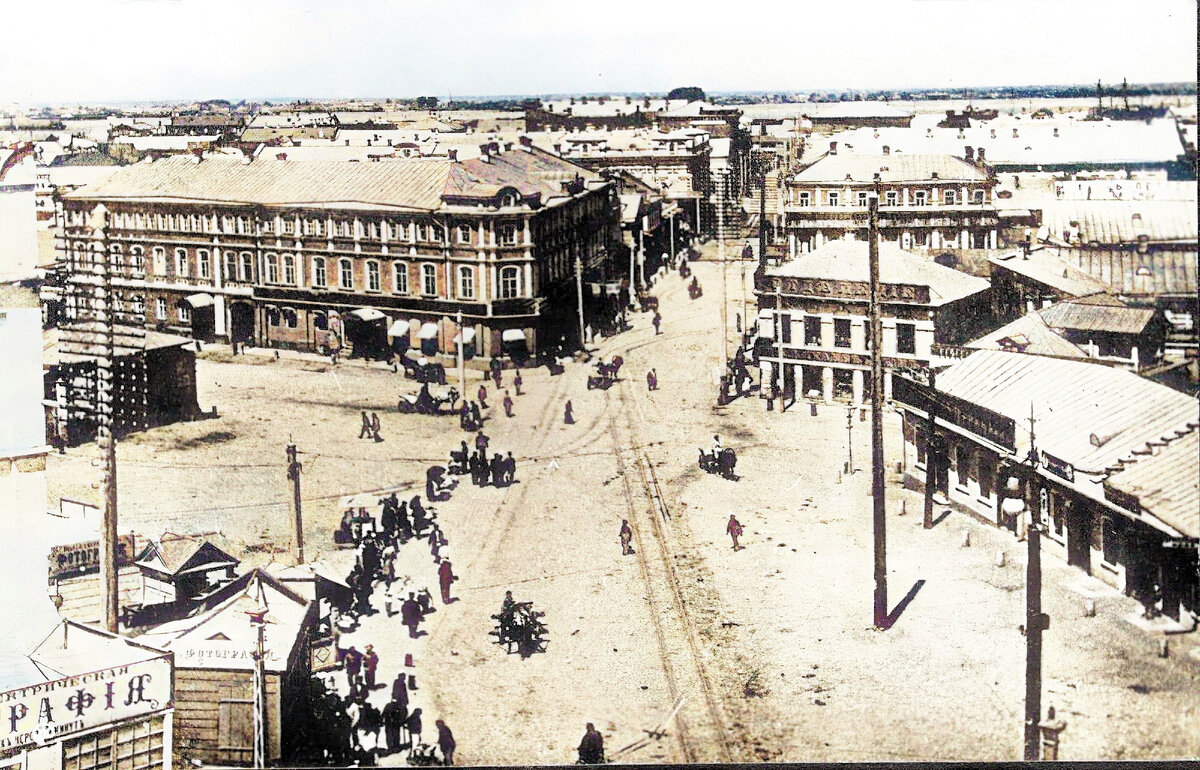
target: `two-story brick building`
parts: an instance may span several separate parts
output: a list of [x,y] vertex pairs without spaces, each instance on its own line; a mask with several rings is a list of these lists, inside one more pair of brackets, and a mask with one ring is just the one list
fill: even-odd
[[885,146],[883,154],[873,155],[838,152],[836,142],[831,142],[829,152],[796,173],[785,177],[781,205],[783,217],[782,230],[790,257],[817,249],[826,242],[849,236],[865,238],[868,225],[868,201],[878,174],[880,186],[879,221],[881,238],[902,248],[936,252],[996,248],[998,219],[992,196],[996,180],[984,166],[949,155],[923,155],[891,152]]
[[[785,402],[815,391],[828,403],[836,397],[859,403],[869,396],[871,343],[868,319],[869,277],[868,242],[842,240],[828,243],[777,268],[762,271],[755,277],[759,316],[759,335],[756,346],[764,398],[772,396],[773,386],[781,388]],[[943,266],[888,243],[879,244],[885,397],[891,399],[891,369],[928,367],[933,343],[963,342],[985,325],[990,312],[987,281]]]
[[59,268],[65,272],[93,269],[101,253],[109,254],[119,305],[144,316],[147,327],[212,340],[316,351],[348,346],[357,355],[382,356],[419,346],[426,355],[455,354],[460,330],[469,356],[525,355],[579,336],[577,285],[582,284],[585,317],[609,312],[603,296],[590,296],[591,287],[611,282],[610,246],[621,241],[616,185],[587,170],[529,146],[507,150],[492,143],[479,158],[461,162],[435,160],[295,163],[268,158],[246,161],[216,157],[176,157],[124,168],[102,183],[63,195]]

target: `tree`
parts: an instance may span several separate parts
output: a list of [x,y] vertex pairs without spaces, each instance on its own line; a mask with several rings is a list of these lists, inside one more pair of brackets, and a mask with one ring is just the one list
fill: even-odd
[[416,105],[417,109],[430,110],[436,109],[438,105],[438,97],[434,96],[424,96],[416,98]]
[[688,101],[702,101],[706,100],[705,92],[700,88],[693,85],[688,87],[680,87],[672,89],[668,94],[667,98],[670,100],[684,99]]

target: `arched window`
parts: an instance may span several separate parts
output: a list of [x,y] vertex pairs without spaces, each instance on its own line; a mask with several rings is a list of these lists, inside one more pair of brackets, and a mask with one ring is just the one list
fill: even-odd
[[376,261],[371,260],[366,263],[366,286],[367,290],[376,292],[381,290],[381,281],[380,264]]
[[353,268],[351,259],[341,259],[339,262],[339,286],[344,289],[349,289],[353,288]]
[[175,249],[176,271],[176,275],[182,277],[189,276],[191,268],[187,249],[181,248]]
[[237,280],[237,253],[232,251],[228,251],[224,253],[223,272],[223,279],[228,282]]
[[314,286],[319,287],[323,287],[327,286],[327,270],[325,257],[313,257],[313,276],[312,281]]
[[271,326],[276,327],[280,325],[281,315],[278,308],[271,306],[266,309],[266,313],[268,324]]
[[296,309],[285,307],[282,311],[283,324],[288,328],[297,328],[297,314],[295,310]]
[[239,276],[241,281],[246,282],[253,282],[254,270],[254,257],[252,253],[248,252],[241,252],[240,257],[241,262],[240,267],[240,272]]
[[296,285],[296,274],[295,259],[293,255],[286,253],[283,257],[283,282],[288,285]]
[[152,252],[153,270],[154,274],[161,277],[166,274],[166,256],[164,247],[153,247]]
[[317,311],[312,314],[314,328],[323,331],[327,331],[329,327],[327,315],[323,312]]
[[266,256],[266,283],[275,284],[279,282],[279,266],[278,255],[269,252]]
[[475,288],[474,271],[472,267],[464,265],[458,268],[459,280],[459,297],[463,299],[474,299],[475,293]]
[[514,207],[519,205],[519,195],[516,190],[510,188],[503,191],[500,196],[500,206],[505,207]]
[[403,262],[395,262],[393,265],[393,292],[401,294],[405,294],[409,293],[408,269],[408,264]]
[[520,288],[519,268],[512,266],[502,268],[500,275],[500,298],[514,298],[519,296]]
[[182,323],[190,323],[191,319],[191,307],[184,299],[176,303],[177,310],[179,321]]
[[431,264],[422,264],[422,294],[429,296],[437,296],[436,266]]
[[210,253],[206,250],[197,250],[197,262],[200,278],[207,279],[211,277],[211,268]]
[[145,266],[144,255],[144,248],[140,246],[134,246],[130,248],[129,262],[131,270],[136,273],[140,273],[144,271]]
[[156,298],[156,318],[159,320],[165,320],[167,317],[167,306],[166,301],[163,297]]

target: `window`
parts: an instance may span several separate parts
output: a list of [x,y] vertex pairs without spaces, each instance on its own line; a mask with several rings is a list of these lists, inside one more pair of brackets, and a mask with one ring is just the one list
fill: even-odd
[[201,220],[197,215],[193,214],[188,216],[188,229],[192,232],[201,232]]
[[851,321],[848,319],[834,319],[833,325],[834,327],[834,347],[847,348],[851,347]]
[[282,311],[282,315],[283,325],[288,328],[296,328],[298,324],[296,311],[292,308],[284,308]]
[[328,316],[323,312],[316,311],[312,315],[314,329],[324,331],[328,331]]
[[925,191],[916,191],[914,194],[914,205],[919,206],[925,206],[927,203],[927,199],[928,193]]
[[829,191],[827,194],[827,201],[829,206],[838,206],[840,199],[840,193],[835,191]]
[[422,267],[422,294],[431,296],[437,294],[436,277],[436,267],[431,264],[424,264]]
[[286,253],[283,257],[283,282],[288,285],[296,285],[296,273],[295,256]]
[[393,264],[393,291],[397,293],[406,294],[409,292],[408,278],[408,267],[406,263],[401,262],[397,262]]
[[977,189],[973,191],[972,196],[972,203],[979,205],[983,204],[985,199],[985,191]]
[[867,207],[869,204],[869,194],[866,192],[860,192],[862,191],[856,193],[856,200],[857,206],[862,207]]
[[399,240],[406,239],[408,236],[407,225],[404,223],[389,223],[389,240]]
[[811,196],[809,192],[806,191],[797,193],[797,205],[801,207],[806,207],[810,206]]
[[896,327],[897,341],[897,352],[905,354],[915,354],[916,350],[915,341],[915,325],[910,323],[897,323]]
[[339,286],[345,289],[349,289],[353,287],[353,271],[351,259],[341,259],[339,262]]
[[1113,565],[1119,564],[1123,556],[1122,551],[1122,536],[1114,516],[1104,516],[1102,522],[1102,558],[1105,563]]
[[445,231],[441,224],[431,224],[428,229],[429,233],[429,239],[434,242],[442,243],[445,239]]
[[229,215],[222,216],[222,229],[224,233],[231,234],[235,231],[235,218]]
[[188,253],[186,249],[178,248],[175,251],[176,265],[176,274],[181,277],[190,275],[190,266]]
[[266,255],[266,283],[275,284],[279,282],[279,260],[276,254],[270,253]]
[[177,306],[179,321],[182,323],[190,323],[191,319],[191,307],[186,302],[180,302]]
[[500,206],[505,207],[514,207],[518,205],[519,201],[519,196],[515,191],[509,190],[502,195],[500,199]]
[[783,313],[778,315],[780,330],[780,342],[783,344],[790,344],[792,335],[792,322],[790,314]]
[[241,257],[240,274],[240,279],[244,282],[252,282],[254,274],[254,258],[252,254],[248,252],[242,252],[240,256]]
[[885,205],[890,206],[896,206],[899,202],[899,196],[898,192],[893,190],[885,192]]
[[135,295],[131,301],[132,310],[135,315],[142,316],[145,312],[145,301],[143,296],[139,295]]
[[498,229],[498,239],[501,245],[515,245],[517,242],[517,233],[516,226],[512,224],[502,224]]
[[235,252],[231,251],[227,251],[224,256],[223,271],[223,277],[225,281],[237,281],[237,256]]
[[944,205],[952,206],[957,204],[957,193],[953,190],[944,190]]
[[156,318],[160,320],[165,320],[167,317],[167,308],[166,301],[163,297],[156,298]]
[[175,214],[167,214],[167,229],[173,231],[179,229],[178,226],[177,218]]
[[350,237],[351,232],[350,227],[350,222],[343,220],[339,220],[334,223],[335,231],[335,235],[339,237]]
[[325,258],[320,257],[315,257],[313,260],[313,285],[319,287],[325,287],[327,284],[327,271]]
[[471,233],[472,229],[470,225],[466,224],[457,225],[457,242],[466,244],[471,242]]
[[500,275],[500,298],[514,298],[519,296],[519,269],[513,265],[502,269]]
[[139,246],[135,246],[130,248],[130,267],[135,272],[143,272],[145,267],[144,254],[144,248]]
[[295,220],[291,217],[282,219],[282,234],[294,234],[295,230]]
[[380,233],[379,223],[375,221],[370,221],[367,226],[367,230],[368,236],[372,239],[379,239]]
[[872,349],[872,340],[871,325],[869,321],[864,324],[864,341],[865,349],[869,351]]
[[[82,737],[64,741],[62,745],[62,770],[98,770],[118,767],[130,770],[161,770],[164,760],[163,717],[155,717],[122,726],[114,730],[104,730]],[[169,746],[164,750],[171,751]]]
[[197,261],[200,277],[206,279],[211,278],[211,264],[210,255],[207,250],[197,250]]
[[237,219],[237,234],[248,234],[250,231],[250,221],[248,217],[239,216]]
[[261,227],[263,233],[271,233],[275,231],[276,222],[274,217],[266,218],[267,219],[262,220],[262,229]]
[[368,261],[366,264],[366,271],[367,291],[381,291],[380,268],[379,263],[374,261]]
[[804,344],[807,346],[819,346],[821,343],[821,319],[817,316],[804,316]]
[[275,307],[268,307],[266,311],[268,324],[275,327],[279,326],[281,321],[281,315],[279,309]]
[[459,297],[463,299],[474,299],[474,273],[473,268],[466,266],[460,266],[458,270],[459,274]]

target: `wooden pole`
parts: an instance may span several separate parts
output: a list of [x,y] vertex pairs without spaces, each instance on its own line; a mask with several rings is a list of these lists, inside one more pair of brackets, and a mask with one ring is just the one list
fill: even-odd
[[117,464],[116,455],[116,360],[111,258],[106,237],[108,213],[101,205],[94,213],[95,221],[92,248],[96,250],[95,259],[101,266],[101,290],[97,308],[102,327],[102,351],[97,360],[97,442],[101,453],[104,470],[102,483],[103,507],[100,538],[100,556],[102,613],[104,628],[111,633],[117,633],[119,628],[119,575],[117,562],[118,518]]
[[293,527],[294,558],[296,566],[304,563],[304,549],[303,526],[300,480],[301,465],[297,459],[297,449],[295,443],[289,442],[286,448],[286,455],[288,463],[288,469],[287,474],[292,486],[292,499],[291,503]]
[[1041,605],[1040,525],[1040,492],[1037,481],[1037,458],[1034,429],[1033,407],[1031,403],[1030,414],[1030,449],[1027,473],[1026,495],[1030,518],[1027,536],[1026,640],[1027,644],[1024,738],[1024,760],[1035,761],[1040,760],[1040,735],[1042,672],[1042,632],[1048,628],[1048,616],[1043,615]]
[[585,330],[582,285],[582,262],[581,258],[577,256],[575,260],[575,271],[577,294],[577,308],[579,324],[580,346],[586,350],[584,328]]
[[871,403],[873,528],[874,550],[874,623],[877,628],[885,628],[888,620],[886,557],[886,521],[882,401],[883,397],[882,343],[882,327],[880,307],[880,281],[878,215],[880,181],[877,173],[874,192],[870,199],[868,245],[870,282],[869,293],[869,321],[871,328]]

